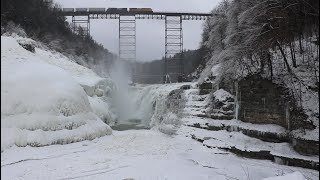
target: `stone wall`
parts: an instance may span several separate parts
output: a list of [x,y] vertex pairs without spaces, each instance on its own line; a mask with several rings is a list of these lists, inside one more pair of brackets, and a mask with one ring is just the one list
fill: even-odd
[[306,122],[307,116],[300,110],[295,105],[295,100],[288,89],[282,86],[278,85],[267,79],[263,79],[258,75],[253,75],[245,78],[241,80],[237,83],[237,99],[239,107],[238,112],[238,119],[242,121],[247,122],[259,124],[276,124],[286,128],[290,130],[301,128],[312,129],[312,125]]

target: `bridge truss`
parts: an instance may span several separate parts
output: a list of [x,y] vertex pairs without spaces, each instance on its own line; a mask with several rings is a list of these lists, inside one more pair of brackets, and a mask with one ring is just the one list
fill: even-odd
[[[183,20],[205,20],[209,17],[213,16],[213,14],[196,13],[173,13],[163,12],[141,13],[136,13],[108,14],[104,12],[61,12],[61,15],[66,16],[72,16],[72,23],[74,32],[83,36],[90,36],[90,19],[119,19],[119,50],[118,54],[120,59],[128,60],[130,62],[136,62],[136,19],[152,19],[165,20],[165,57],[163,81],[166,83],[173,82],[182,81],[184,74],[183,51],[183,31],[182,24]],[[136,77],[135,73],[136,71],[135,67],[132,68],[133,77]]]

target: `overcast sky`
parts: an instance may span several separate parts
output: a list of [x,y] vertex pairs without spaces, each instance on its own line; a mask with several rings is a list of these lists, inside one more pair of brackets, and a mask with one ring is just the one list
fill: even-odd
[[[103,7],[107,8],[111,7],[122,8],[122,7],[129,8],[134,7],[138,8],[149,7],[153,9],[153,11],[187,12],[195,12],[208,13],[222,0],[54,0],[63,7]],[[164,20],[136,20],[137,52],[137,61],[148,61],[161,58],[164,54]],[[105,19],[91,20],[91,34],[94,39],[110,51],[117,54],[118,50],[118,20]],[[193,21],[183,21],[184,49],[197,49],[201,40],[201,37],[203,21]]]

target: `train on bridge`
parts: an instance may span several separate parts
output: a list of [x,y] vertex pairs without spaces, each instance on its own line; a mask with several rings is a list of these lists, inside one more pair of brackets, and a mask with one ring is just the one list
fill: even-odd
[[116,14],[134,13],[133,14],[153,13],[153,10],[150,8],[106,8],[108,9],[104,8],[61,8],[60,11],[64,12],[73,13],[71,12],[78,13],[76,12],[82,13],[86,13],[84,12],[91,13],[99,13]]

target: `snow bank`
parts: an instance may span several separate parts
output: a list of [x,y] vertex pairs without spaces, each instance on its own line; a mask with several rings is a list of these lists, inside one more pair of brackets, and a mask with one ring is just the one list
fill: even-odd
[[262,179],[264,180],[306,180],[306,178],[299,172],[292,172],[294,173],[290,173],[283,176],[279,176],[266,178]]
[[[48,61],[56,58],[42,58],[37,47],[35,53],[31,53],[20,46],[15,38],[1,36],[1,43],[1,112],[1,151],[13,145],[22,146],[30,145],[35,146],[41,146],[53,144],[64,144],[103,136],[111,133],[111,129],[108,125],[104,124],[98,116],[93,113],[87,95],[83,89],[75,79],[73,75],[62,68],[52,65]],[[64,64],[69,64],[69,69],[77,69],[74,62],[69,61]],[[60,65],[63,66],[62,60],[57,57],[56,62],[61,61]],[[50,52],[47,52],[46,56],[51,56]]]

